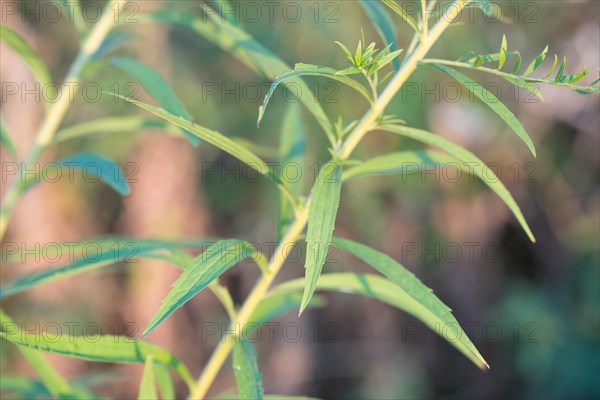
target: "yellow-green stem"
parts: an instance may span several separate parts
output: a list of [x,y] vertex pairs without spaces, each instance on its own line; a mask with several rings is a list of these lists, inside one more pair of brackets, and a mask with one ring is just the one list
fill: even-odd
[[[83,44],[76,58],[72,64],[60,90],[61,96],[50,110],[39,129],[34,143],[20,169],[25,171],[37,161],[44,148],[52,142],[53,137],[63,120],[72,100],[66,93],[70,93],[70,88],[74,87],[80,82],[82,70],[99,48],[119,17],[126,0],[111,0],[106,7],[103,16],[94,26],[89,36]],[[3,238],[14,208],[24,189],[24,181],[18,173],[7,191],[0,210],[0,242]]]
[[[277,247],[270,261],[267,273],[263,274],[253,289],[235,318],[231,323],[231,327],[230,331],[239,333],[249,321],[254,311],[267,292],[285,261],[285,246],[296,241],[303,231],[308,219],[309,199],[306,203],[299,211],[295,220]],[[204,399],[207,392],[227,358],[239,336],[235,334],[227,334],[216,348],[198,380],[194,389],[190,395],[190,399]]]
[[[193,400],[200,400],[205,398],[206,394],[229,355],[234,345],[239,338],[239,333],[243,328],[260,302],[265,296],[285,261],[283,247],[296,241],[301,235],[307,223],[310,198],[303,207],[299,210],[293,223],[277,248],[268,266],[268,273],[262,275],[243,305],[236,317],[231,323],[230,331],[235,333],[227,334],[214,351],[191,393],[189,398]],[[351,133],[338,152],[342,159],[347,158],[363,137],[368,132],[394,96],[417,66],[418,61],[422,59],[447,27],[460,13],[463,8],[470,0],[457,0],[444,16],[422,41],[414,53],[408,58],[370,110],[365,115]]]

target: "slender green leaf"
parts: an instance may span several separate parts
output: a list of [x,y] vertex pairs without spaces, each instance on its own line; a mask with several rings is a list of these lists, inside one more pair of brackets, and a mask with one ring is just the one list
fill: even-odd
[[[205,18],[198,18],[186,13],[178,11],[163,11],[146,14],[139,19],[143,21],[160,21],[183,26],[191,29],[217,45],[237,58],[260,75],[268,79],[273,80],[286,71],[290,71],[291,67],[280,59],[272,52],[258,42],[250,35],[239,27],[225,21],[218,15],[209,14],[212,23],[207,22]],[[331,141],[335,140],[333,133],[333,127],[326,114],[308,86],[302,79],[297,78],[290,81],[303,95],[299,99],[314,117]]]
[[444,65],[434,64],[434,67],[446,73],[458,81],[493,110],[495,112],[507,123],[528,147],[534,156],[536,156],[536,152],[535,147],[524,127],[511,111],[492,93],[478,83],[467,76],[455,70]]
[[[370,0],[360,0],[360,4],[363,8],[366,14],[373,24],[378,33],[386,45],[391,45],[390,48],[391,52],[398,50],[397,41],[398,43],[397,36],[398,36],[393,19],[386,10],[379,2]],[[395,70],[398,70],[400,66],[400,61],[396,58],[392,62]]]
[[131,103],[173,124],[190,132],[218,148],[237,158],[263,175],[268,176],[269,168],[260,158],[248,150],[231,139],[216,131],[197,125],[192,122],[174,115],[163,109],[126,97],[118,96]]
[[[443,304],[439,304],[437,298],[430,293],[425,293],[430,290],[425,287],[415,278],[405,273],[392,270],[392,265],[381,266],[381,260],[375,259],[380,268],[385,269],[399,281],[402,282],[402,287],[381,276],[368,274],[340,273],[322,275],[317,285],[317,290],[325,290],[360,295],[376,299],[398,308],[412,315],[420,320],[439,335],[443,337],[482,369],[487,369],[488,365],[479,354],[471,342],[452,315],[448,318],[450,311]],[[273,289],[270,295],[278,295],[297,291],[302,289],[304,283],[302,279],[297,279],[280,284]],[[440,318],[437,314],[438,312],[445,317]],[[433,308],[437,312],[431,312]],[[420,302],[424,301],[426,305]]]
[[129,194],[130,190],[129,186],[126,181],[125,175],[119,165],[114,161],[94,153],[78,153],[57,161],[58,166],[81,169],[84,173],[86,177],[94,176],[100,179],[121,195],[125,195]]
[[456,162],[456,158],[439,151],[415,150],[417,151],[406,151],[390,153],[372,158],[343,172],[342,180],[347,181],[359,177],[369,175],[392,174],[400,173],[401,174],[412,174],[426,168],[449,164]]
[[549,49],[549,46],[547,46],[526,69],[523,73],[523,76],[527,76],[531,74],[533,72],[539,67],[546,57],[547,53]]
[[565,55],[554,80],[554,83],[558,83],[562,80],[566,66],[566,57]]
[[148,342],[124,336],[99,335],[75,336],[64,335],[58,336],[47,333],[40,335],[29,333],[25,335],[13,329],[7,331],[7,324],[3,322],[0,337],[20,346],[91,361],[117,363],[145,363],[148,356],[152,354],[155,362],[168,366],[174,369],[188,385],[193,384],[193,380],[186,366],[169,352]]
[[522,60],[522,59],[521,55],[519,51],[514,51],[515,55],[516,55],[517,59],[513,68],[512,73],[515,74],[517,73],[521,66]]
[[68,140],[82,137],[98,133],[108,134],[113,133],[126,133],[135,132],[144,129],[157,129],[166,130],[172,133],[181,134],[180,130],[161,120],[154,120],[145,116],[139,115],[131,115],[129,116],[122,116],[101,118],[72,125],[59,130],[54,137],[53,142],[58,143]]
[[244,259],[254,254],[257,250],[248,243],[244,241],[236,239],[230,239],[217,242],[196,258],[193,263],[182,274],[173,285],[171,290],[164,299],[159,309],[155,314],[144,331],[145,336],[154,329],[178,308],[184,304],[227,270]]
[[245,340],[241,340],[234,345],[233,354],[233,368],[240,400],[263,400],[263,395],[262,376],[257,365],[256,352],[252,344]]
[[418,25],[411,15],[407,13],[401,5],[392,0],[380,0],[404,20],[405,22],[409,24],[412,29],[416,32],[420,32]]
[[[19,347],[19,351],[34,369],[40,378],[44,386],[52,396],[56,398],[67,397],[74,397],[77,392],[62,376],[60,376],[53,366],[45,359],[44,355],[37,351],[29,348]],[[19,326],[0,308],[0,331],[10,333],[18,337],[27,336],[19,328]]]
[[[19,54],[28,65],[37,80],[48,95],[52,100],[55,96],[53,89],[52,80],[51,76],[45,64],[27,43],[15,32],[5,25],[3,23],[0,27],[0,39],[2,40],[17,53]],[[48,92],[52,90],[52,94]]]
[[376,269],[387,277],[393,283],[399,286],[412,301],[416,316],[429,326],[434,326],[438,324],[442,326],[455,326],[460,334],[458,342],[454,331],[443,329],[440,334],[450,343],[459,349],[464,355],[481,368],[490,368],[468,337],[459,327],[460,326],[452,314],[450,309],[426,286],[413,274],[403,266],[387,255],[362,244],[350,240],[335,237],[332,242],[342,249],[351,253]]
[[162,399],[166,400],[171,399],[175,399],[175,390],[172,378],[171,379],[170,371],[168,368],[161,364],[154,363],[154,369],[155,379],[157,383],[160,393]]
[[[19,276],[11,281],[0,286],[0,299],[25,291],[32,287],[88,272],[117,263],[143,258],[162,259],[173,263],[181,268],[185,268],[187,260],[182,260],[182,252],[178,249],[188,247],[199,248],[215,240],[208,238],[186,242],[174,241],[143,240],[113,238],[97,239],[82,242],[79,246],[57,247],[57,254],[78,254],[85,249],[86,256],[76,259],[63,267],[42,269]],[[13,254],[13,249],[6,246],[3,262],[19,261],[23,259],[20,253]],[[46,253],[46,257],[55,257],[54,253]]]
[[259,125],[265,114],[266,109],[277,86],[285,81],[295,77],[304,76],[314,76],[327,77],[347,85],[355,90],[364,97],[372,104],[373,100],[367,88],[357,81],[346,76],[340,75],[335,75],[338,71],[332,68],[316,65],[300,63],[296,63],[294,70],[293,70],[278,77],[273,81],[259,109],[259,114],[257,123]]
[[[148,93],[160,106],[170,113],[192,122],[192,117],[166,81],[158,72],[145,64],[134,59],[125,57],[113,57],[108,60],[113,65],[139,81],[142,86]],[[201,142],[198,137],[192,133],[183,129],[184,133],[193,145],[197,145]]]
[[554,57],[554,61],[552,66],[548,72],[542,79],[546,79],[550,77],[553,73],[557,65],[558,61],[558,57],[555,53]]
[[502,69],[506,61],[507,56],[507,42],[506,37],[504,34],[503,37],[500,51],[499,56],[499,64],[497,69],[500,70]]
[[462,168],[467,168],[470,173],[477,176],[493,190],[503,201],[513,213],[532,242],[535,242],[535,238],[524,217],[519,207],[510,193],[491,169],[486,166],[479,158],[469,151],[442,137],[426,131],[397,125],[383,125],[380,129],[404,136],[437,147],[455,157],[463,163]]
[[158,396],[155,379],[155,373],[153,357],[151,353],[146,359],[145,365],[138,392],[138,400],[151,400],[158,399]]
[[4,119],[0,117],[0,143],[5,149],[13,161],[18,161],[18,154],[15,146],[6,128],[5,124]]
[[[297,198],[302,192],[304,181],[302,178],[305,167],[305,159],[306,135],[302,119],[301,111],[299,106],[295,104],[290,104],[285,114],[280,136],[279,153],[279,159],[282,166],[280,179],[291,195]],[[278,241],[282,237],[287,228],[295,216],[294,207],[285,193],[281,193],[280,198],[280,207],[278,221]]]
[[311,192],[311,201],[309,210],[307,234],[306,240],[307,246],[307,252],[305,264],[305,288],[300,309],[300,314],[306,308],[313,294],[327,255],[334,228],[337,211],[339,204],[342,179],[342,167],[333,161],[323,165]]

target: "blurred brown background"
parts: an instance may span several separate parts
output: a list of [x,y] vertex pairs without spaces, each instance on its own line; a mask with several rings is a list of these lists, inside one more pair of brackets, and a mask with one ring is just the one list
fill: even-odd
[[[335,234],[360,240],[387,253],[408,267],[450,306],[492,368],[483,374],[457,351],[412,318],[382,303],[343,294],[327,294],[328,306],[307,312],[299,319],[293,313],[277,320],[272,341],[265,333],[257,345],[266,393],[309,395],[326,399],[517,398],[596,398],[600,397],[599,154],[599,96],[583,96],[564,89],[541,87],[545,104],[487,75],[470,74],[482,82],[496,82],[502,98],[524,123],[539,152],[535,159],[495,114],[463,93],[459,101],[448,101],[446,76],[420,69],[407,85],[418,90],[401,92],[388,111],[414,125],[454,139],[491,164],[519,203],[538,240],[532,245],[502,202],[483,184],[433,173],[359,179],[344,187]],[[94,151],[137,167],[131,194],[123,199],[106,186],[79,181],[40,184],[28,193],[16,210],[6,241],[33,246],[52,242],[77,241],[108,234],[168,238],[199,236],[239,237],[267,246],[275,240],[277,193],[268,183],[206,173],[210,165],[235,169],[236,161],[204,143],[195,150],[184,140],[157,132],[101,135],[69,141],[45,153],[45,161],[80,151]],[[132,38],[118,53],[134,55],[162,73],[199,124],[267,146],[276,147],[286,100],[277,96],[259,130],[255,119],[267,82],[227,53],[187,29],[140,23],[122,27]],[[96,324],[105,332],[139,336],[180,272],[162,261],[140,261],[42,286],[9,299],[3,305],[13,317],[31,327],[37,322]],[[567,73],[577,73],[587,64],[593,81],[600,62],[600,2],[591,1],[497,1],[512,24],[485,21],[478,10],[469,14],[431,51],[434,57],[456,59],[465,51],[496,52],[505,32],[510,49],[520,49],[527,64],[549,43],[550,54],[567,55]],[[333,42],[337,39],[354,49],[363,29],[367,40],[381,42],[358,2],[281,2],[270,22],[267,6],[258,0],[261,18],[243,2],[235,2],[243,27],[289,64],[304,62],[343,68],[345,56]],[[226,322],[224,313],[212,294],[205,290],[146,338],[175,352],[197,376],[219,337],[204,334],[209,324]],[[5,21],[39,52],[59,82],[77,51],[76,31],[66,23],[15,15]],[[135,396],[142,366],[111,366],[51,356],[50,361],[68,377],[108,370],[98,392],[117,399]],[[1,114],[22,155],[26,154],[42,116],[43,104],[3,95]],[[333,119],[361,117],[366,107],[349,89],[317,79],[307,79]],[[111,115],[135,114],[139,111],[105,96],[95,104],[80,98],[71,107],[64,125]],[[360,159],[416,144],[381,133],[371,133],[354,156]],[[242,301],[259,274],[245,263],[222,277],[237,302]],[[22,61],[2,43],[1,82],[35,82]],[[323,136],[311,116],[304,112],[310,164],[327,157]],[[200,16],[199,1],[137,1],[139,12],[162,8],[186,10]],[[2,372],[33,374],[11,345],[1,345]],[[33,269],[65,264],[41,259],[19,264],[2,264],[2,280]],[[336,252],[324,271],[371,271],[355,259]],[[106,88],[132,80],[108,66],[88,78]],[[216,394],[234,387],[230,366],[225,366],[211,394]],[[303,276],[302,260],[285,266],[281,279]],[[282,10],[290,3],[303,12],[297,22]],[[400,25],[400,48],[408,46],[410,29]],[[264,91],[258,97],[251,90],[257,83]],[[141,91],[136,97],[149,100]],[[307,169],[306,180],[315,172]]]

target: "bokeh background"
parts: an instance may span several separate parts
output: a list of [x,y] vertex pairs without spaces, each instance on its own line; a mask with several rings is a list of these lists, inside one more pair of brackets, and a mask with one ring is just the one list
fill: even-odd
[[[344,187],[335,234],[362,241],[391,255],[424,280],[453,311],[491,366],[490,372],[482,372],[412,317],[381,303],[344,294],[325,294],[329,304],[296,317],[293,313],[280,318],[272,341],[265,335],[257,344],[266,393],[311,395],[323,399],[524,398],[547,399],[588,399],[600,397],[599,155],[600,147],[599,96],[582,96],[565,89],[541,87],[545,104],[487,75],[470,74],[482,82],[496,82],[502,98],[523,122],[539,151],[536,159],[493,112],[464,93],[457,102],[444,95],[446,76],[421,69],[408,82],[418,91],[400,93],[387,111],[411,123],[457,141],[493,165],[519,203],[538,240],[532,245],[502,202],[483,185],[465,178],[455,182],[439,174],[361,178]],[[194,149],[183,139],[155,131],[102,134],[69,141],[45,152],[44,161],[90,149],[135,167],[131,195],[122,198],[105,185],[76,180],[40,184],[28,193],[17,208],[6,241],[30,245],[83,240],[107,234],[164,238],[209,236],[238,237],[264,244],[274,242],[278,202],[276,191],[267,183],[207,173],[207,164],[235,169],[236,161],[206,144]],[[256,127],[257,110],[263,98],[250,91],[258,83],[266,92],[265,80],[230,55],[189,30],[157,24],[131,23],[120,29],[131,37],[116,53],[136,56],[162,73],[199,124],[253,142],[269,158],[269,148],[276,147],[287,100],[277,96],[260,128]],[[6,300],[2,307],[33,330],[36,323],[95,323],[106,333],[139,336],[180,272],[162,261],[140,261],[42,286]],[[511,23],[484,20],[480,11],[472,11],[435,46],[431,55],[455,59],[468,49],[480,53],[496,52],[505,32],[510,49],[521,50],[526,64],[549,44],[550,54],[567,55],[569,73],[577,73],[587,64],[593,81],[600,62],[600,3],[596,1],[506,1],[496,2]],[[264,15],[259,18],[241,2],[236,2],[242,27],[289,64],[304,62],[345,68],[345,54],[333,43],[337,39],[354,49],[363,29],[366,40],[382,43],[357,1],[280,1],[271,22],[264,2],[257,2]],[[206,323],[225,322],[226,316],[211,293],[203,291],[147,338],[175,352],[197,376],[217,342],[217,334],[201,340]],[[14,15],[2,20],[35,47],[59,83],[77,51],[77,34],[70,24]],[[114,366],[48,356],[55,367],[70,378],[95,373],[98,393],[115,398],[134,398],[143,366]],[[1,114],[22,155],[26,154],[43,115],[42,103],[3,95]],[[361,117],[367,106],[349,90],[321,79],[308,79],[332,119]],[[105,116],[137,114],[141,111],[105,96],[94,104],[80,97],[70,108],[64,126]],[[417,147],[412,142],[378,132],[369,135],[354,156],[361,160],[390,150]],[[259,273],[246,262],[222,276],[237,302],[242,302]],[[307,185],[315,172],[308,167],[327,158],[324,137],[310,115],[304,111],[308,148]],[[1,82],[35,82],[18,56],[2,44]],[[12,345],[0,344],[2,374],[34,374]],[[200,1],[135,1],[140,10],[181,9],[200,17]],[[108,88],[116,82],[122,87],[132,80],[108,66],[90,72],[87,79]],[[30,270],[63,264],[28,259],[25,263],[3,264],[0,273],[3,281]],[[368,266],[337,252],[324,271],[370,271]],[[210,394],[214,395],[234,388],[231,367],[225,366]],[[280,279],[303,276],[302,261],[287,263]],[[288,2],[302,9],[302,17],[295,22],[281,11]],[[400,48],[410,42],[410,29],[398,21]],[[281,330],[286,324],[303,332],[296,341]]]

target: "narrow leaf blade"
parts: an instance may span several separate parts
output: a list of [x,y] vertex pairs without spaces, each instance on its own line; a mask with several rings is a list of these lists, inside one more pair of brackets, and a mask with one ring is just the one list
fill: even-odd
[[335,221],[339,204],[342,180],[342,167],[334,162],[329,162],[323,166],[318,176],[311,193],[311,203],[309,209],[307,236],[306,240],[307,246],[307,252],[305,264],[305,288],[300,309],[300,314],[306,308],[313,294],[323,266],[325,261],[335,225]]
[[[139,81],[142,86],[148,93],[160,106],[170,113],[187,120],[192,121],[192,117],[166,81],[159,73],[150,67],[143,63],[134,59],[126,57],[113,57],[108,60],[111,64]],[[184,133],[192,145],[197,145],[201,142],[198,137],[184,129]]]
[[233,354],[233,368],[240,400],[263,400],[263,395],[262,375],[258,369],[256,352],[253,345],[249,342],[245,340],[241,340],[234,345]]
[[446,73],[458,81],[482,101],[491,109],[499,115],[513,130],[528,147],[532,154],[536,157],[536,149],[531,139],[523,126],[513,113],[492,93],[478,83],[467,76],[453,69],[443,65],[435,64],[434,67]]
[[255,253],[255,248],[248,243],[244,241],[236,239],[229,239],[217,242],[196,258],[193,263],[182,274],[173,285],[171,290],[164,299],[159,309],[148,324],[143,334],[146,335],[152,331],[178,308],[182,306],[194,296],[209,285],[213,280],[217,278],[227,270],[244,259]]
[[535,242],[535,238],[519,207],[510,193],[495,174],[479,158],[469,151],[442,137],[426,131],[397,125],[385,125],[379,127],[383,130],[400,135],[437,147],[451,155],[464,164],[462,168],[466,169],[471,173],[477,176],[495,192],[510,209],[532,242]]
[[[347,239],[333,238],[333,242],[342,249],[351,253],[376,269],[383,274],[393,283],[397,285],[415,302],[414,307],[418,312],[418,317],[429,326],[439,324],[446,327],[459,325],[449,308],[426,286],[413,274],[400,264],[390,257],[365,245]],[[455,346],[468,358],[481,368],[489,368],[486,362],[465,333],[461,329],[458,341],[454,331],[444,329],[441,334],[447,341]]]

